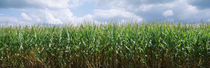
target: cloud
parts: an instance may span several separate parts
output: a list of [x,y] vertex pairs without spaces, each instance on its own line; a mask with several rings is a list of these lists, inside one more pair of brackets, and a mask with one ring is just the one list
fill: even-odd
[[55,17],[53,14],[46,11],[45,15],[46,13],[45,17],[46,15],[46,23],[51,24],[63,24],[63,23],[60,19],[56,18]]
[[178,0],[156,0],[158,1],[154,0],[156,1],[152,0],[119,0],[121,1],[117,0],[102,0],[104,1],[99,1],[97,2],[98,4],[97,8],[108,9],[116,9],[121,8],[128,12],[133,14],[134,15],[141,17],[143,19],[145,20],[143,21],[152,21],[162,19],[166,17],[162,15],[164,11],[169,9],[173,8],[174,5],[170,5],[172,4],[176,1]]
[[206,20],[209,22],[210,22],[210,19]]
[[95,9],[94,12],[94,16],[98,18],[106,19],[106,18],[110,19],[114,19],[118,18],[119,20],[124,21],[124,20],[127,21],[138,21],[139,22],[143,20],[141,17],[134,14],[125,10],[121,9],[113,9],[105,10],[99,9]]
[[1,24],[10,25],[14,25],[19,24],[26,25],[31,23],[26,23],[26,22],[21,20],[18,18],[4,15],[0,15],[0,22]]
[[30,18],[26,13],[21,13],[22,18],[25,20],[32,20],[31,16]]
[[[69,8],[70,7],[69,0],[1,0],[0,3],[0,9],[9,9],[11,8],[20,12],[23,12],[20,14],[21,18],[20,18],[13,16],[9,16],[18,20],[20,20],[26,22],[30,22],[32,24],[70,24],[68,23],[74,24],[78,22],[79,18],[78,18],[74,16],[73,15]],[[20,21],[14,21],[14,23],[18,23]],[[8,17],[3,17],[6,18],[10,18]],[[4,21],[6,20],[2,20],[0,21]]]
[[[210,12],[209,5],[209,1],[205,0],[1,0],[0,3],[0,15],[1,17],[0,22],[20,23],[35,24],[71,24],[76,25],[81,24],[85,21],[94,22],[101,23],[99,22],[110,21],[116,21],[120,22],[131,21],[136,21],[140,22],[145,21],[156,21],[173,20],[194,21],[206,20],[207,22],[210,18]],[[1,12],[1,9],[11,9],[11,8],[16,11],[11,13],[6,11],[13,11],[11,10],[2,10]],[[11,20],[14,19],[13,21],[8,21],[6,20]],[[74,8],[78,8],[78,10],[76,9]],[[73,12],[71,11],[73,8]],[[76,16],[79,15],[81,16]]]
[[195,6],[200,9],[209,9],[210,7],[210,0],[188,0],[189,3]]
[[172,10],[166,10],[163,14],[163,16],[168,17],[169,16],[173,16],[174,14]]
[[70,8],[76,8],[84,4],[84,3],[93,2],[96,0],[69,0],[69,3],[68,1]]
[[70,0],[0,0],[0,8],[68,8],[69,6],[68,1]]
[[175,0],[139,0],[142,1],[144,3],[151,4],[155,4],[160,3],[163,4],[161,3],[166,3],[174,1]]
[[137,10],[134,11],[144,11],[145,12],[151,9],[154,5],[142,4],[144,5],[139,6]]
[[[82,2],[79,2],[79,0],[70,1],[68,0],[62,0],[59,2],[60,1],[50,0],[45,1],[39,0],[30,0],[32,1],[24,0],[19,0],[19,2],[13,1],[15,3],[13,4],[5,4],[5,6],[4,7],[17,9],[18,10],[23,13],[20,14],[21,18],[18,18],[18,19],[23,21],[32,23],[33,24],[74,24],[72,25],[80,24],[85,21],[103,22],[103,21],[107,20],[128,21],[134,20],[135,21],[142,21],[142,19],[141,17],[134,14],[128,11],[121,9],[107,9],[109,10],[101,9],[94,9],[94,14],[88,14],[81,17],[74,16],[70,9],[69,8],[65,8],[71,6],[70,8],[74,7],[74,8],[84,3],[85,2],[87,2],[87,0],[82,0]],[[65,4],[69,2],[73,2],[75,4],[71,5],[72,4],[65,5]],[[16,6],[15,8],[14,4],[15,4],[21,4],[25,6]],[[9,0],[5,2],[3,1],[0,3],[4,2],[4,3],[8,2],[12,2],[12,0]],[[65,6],[60,6],[62,4]],[[51,5],[54,4],[56,5]],[[55,4],[56,3],[58,4]]]
[[[31,23],[38,24],[65,24],[71,21],[68,20],[70,20],[74,17],[73,16],[70,10],[68,9],[58,9],[60,10],[54,9],[25,9],[24,12],[28,13],[27,16],[30,16],[32,20],[30,21],[34,21]],[[23,16],[24,14],[22,13],[21,15]]]
[[144,5],[147,4],[145,5],[154,4],[162,4],[172,2],[177,0],[119,0],[121,1],[117,0],[97,0],[97,6],[101,8],[108,8],[106,7],[113,8],[120,8],[118,7],[127,9],[132,10],[134,10],[132,9],[142,6],[140,5]]

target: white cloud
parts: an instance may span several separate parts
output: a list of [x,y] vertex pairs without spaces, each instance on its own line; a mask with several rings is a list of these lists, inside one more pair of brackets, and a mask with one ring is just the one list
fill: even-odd
[[69,0],[69,4],[70,8],[77,8],[79,6],[85,4],[83,3],[92,2],[96,0]]
[[[73,20],[73,16],[70,10],[68,9],[26,9],[23,11],[28,13],[27,16],[30,16],[32,20],[31,21],[35,24],[64,24],[68,23]],[[22,16],[24,15],[23,13]]]
[[[199,20],[203,19],[208,20],[210,17],[210,9],[200,9],[194,5],[191,5],[191,3],[189,3],[189,0],[156,0],[158,1],[150,0],[99,0],[1,0],[0,3],[0,9],[5,8],[12,8],[20,11],[19,15],[22,17],[4,14],[0,14],[1,18],[0,22],[8,20],[14,19],[14,21],[8,21],[11,22],[16,22],[38,24],[43,24],[41,23],[48,24],[76,24],[74,25],[80,24],[85,21],[91,21],[100,22],[116,20],[117,21],[136,21],[141,22],[142,20],[146,21],[163,20],[161,19],[166,20],[170,19],[175,20],[179,18],[179,19],[184,20]],[[93,10],[91,8],[91,11],[87,12],[87,14],[82,17],[78,17],[73,14],[75,13],[72,13],[71,9],[76,8],[79,6],[80,9],[84,8],[88,8],[82,4],[84,4],[88,3],[92,2],[96,5]],[[78,10],[81,11],[87,11],[85,10]],[[10,19],[5,19],[5,18],[9,18]],[[82,7],[80,6],[83,5]]]
[[32,20],[31,16],[30,18],[26,13],[21,13],[22,18],[25,20]]
[[[64,24],[76,21],[73,19],[77,19],[76,16],[75,18],[69,8],[70,6],[68,2],[70,1],[68,0],[14,0],[16,1],[12,0],[6,0],[8,1],[2,0],[0,4],[1,8],[5,8],[3,7],[9,8],[13,8],[23,13],[20,14],[21,18],[16,18],[19,20],[26,21],[24,22],[29,22],[33,24]],[[17,20],[16,22],[18,22]],[[1,6],[2,5],[4,6]]]
[[154,5],[150,5],[146,4],[148,5],[144,4],[140,6],[139,7],[137,10],[140,10],[145,12],[146,11],[150,10]]
[[62,24],[63,23],[60,19],[56,18],[55,17],[54,15],[49,12],[46,11],[45,13],[46,15],[45,14],[46,18],[46,23],[51,24]]
[[122,20],[125,19],[132,21],[132,20],[137,21],[139,22],[143,20],[141,17],[134,14],[123,9],[111,9],[107,10],[98,9],[94,10],[94,16],[98,17],[107,18],[112,18],[119,17],[120,18],[121,16]]
[[1,15],[0,16],[0,22],[1,24],[10,25],[20,24],[25,25],[29,24],[31,23],[26,23],[26,22],[21,20],[18,18],[9,16]]
[[[111,10],[96,9],[94,10],[94,14],[88,14],[82,17],[78,17],[74,16],[70,10],[71,9],[58,9],[60,10],[54,9],[44,9],[46,10],[40,9],[25,9],[24,12],[30,13],[26,15],[29,16],[30,16],[36,25],[36,23],[40,24],[38,23],[53,24],[69,24],[76,25],[81,24],[85,21],[90,22],[94,22],[95,24],[100,22],[104,22],[106,20],[102,20],[105,19],[109,21],[113,20],[114,19],[122,21],[137,21],[139,22],[143,20],[141,17],[129,12],[122,9],[109,9]],[[26,14],[22,14],[23,16]]]
[[174,15],[173,10],[165,10],[167,11],[163,12],[163,16],[168,17],[169,16],[173,16]]
[[28,15],[30,15],[32,19],[33,23],[38,24],[67,24],[76,25],[80,24],[85,21],[97,21],[95,20],[94,20],[92,15],[89,15],[91,14],[82,17],[78,17],[74,16],[70,10],[71,9],[58,9],[60,10],[54,9],[29,9],[27,11],[27,9],[23,11],[29,13]]

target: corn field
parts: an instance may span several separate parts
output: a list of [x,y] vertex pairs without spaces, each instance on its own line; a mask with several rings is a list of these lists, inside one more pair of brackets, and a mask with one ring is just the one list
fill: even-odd
[[175,68],[179,67],[184,68],[195,68],[200,67],[205,68],[209,67],[210,63],[210,25],[208,24],[193,25],[179,24],[130,24],[118,25],[114,24],[100,25],[87,25],[75,26],[66,26],[62,27],[52,26],[14,26],[0,27],[0,68],[64,68],[137,68],[141,67],[146,68],[153,68],[170,67]]

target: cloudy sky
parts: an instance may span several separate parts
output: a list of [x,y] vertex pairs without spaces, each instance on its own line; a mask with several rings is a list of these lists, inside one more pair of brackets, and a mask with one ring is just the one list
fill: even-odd
[[80,24],[84,22],[85,21],[94,22],[98,23],[108,21],[116,21],[120,22],[133,21],[140,22],[161,21],[182,21],[193,22],[206,21],[210,22],[210,0],[0,0],[0,24]]

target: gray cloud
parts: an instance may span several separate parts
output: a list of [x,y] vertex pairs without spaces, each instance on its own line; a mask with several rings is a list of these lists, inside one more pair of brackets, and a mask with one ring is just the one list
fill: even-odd
[[135,5],[135,7],[139,6],[143,4],[161,4],[176,1],[174,0],[97,0],[98,6],[102,7],[106,6],[119,7],[119,6],[124,7],[134,7]]
[[141,0],[144,2],[142,3],[153,4],[162,3],[166,3],[174,1],[175,0]]
[[189,3],[193,5],[194,6],[195,6],[200,9],[209,9],[210,7],[210,0],[189,0]]
[[[153,21],[162,20],[160,21],[169,20],[176,20],[193,21],[198,21],[206,19],[208,19],[210,14],[209,15],[209,10],[204,10],[206,11],[199,9],[202,8],[210,8],[210,1],[204,0],[119,0],[102,0],[104,1],[99,1],[98,4],[99,5],[98,8],[110,9],[111,8],[120,8],[125,9],[125,10],[135,14],[142,17],[144,21]],[[171,12],[173,12],[171,16],[167,16],[167,17],[163,15],[167,10],[171,10]]]
[[0,8],[65,8],[69,7],[68,1],[70,0],[0,0]]
[[[100,22],[101,21],[107,21],[112,20],[127,21],[135,19],[135,20],[144,21],[157,21],[176,20],[195,21],[206,20],[210,21],[210,8],[210,4],[209,6],[210,1],[204,0],[0,0],[0,9],[5,8],[15,8],[16,11],[20,8],[25,10],[24,11],[20,10],[20,12],[24,12],[21,15],[22,18],[14,16],[10,16],[6,14],[0,14],[0,21],[7,22],[21,22],[23,23],[28,22],[32,23],[30,22],[41,24],[41,23],[54,24],[58,24],[63,23],[65,24],[71,22],[77,24],[79,23],[77,22],[84,22],[84,20],[96,21]],[[72,7],[76,8],[81,5],[83,4],[87,4],[87,2],[93,2],[93,4],[98,4],[94,7],[93,11],[89,12],[87,10],[87,14],[82,17],[78,17],[74,15],[75,14],[71,12]],[[86,11],[86,10],[82,8],[88,8],[86,7],[82,7],[81,9],[77,11]],[[63,8],[58,10],[56,9],[50,9],[52,8]],[[13,19],[16,21],[9,21]],[[40,8],[38,9],[33,9],[35,8]]]
[[33,6],[29,4],[24,0],[0,0],[0,8],[18,8],[27,7],[28,5]]

